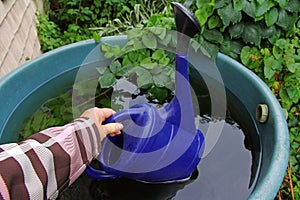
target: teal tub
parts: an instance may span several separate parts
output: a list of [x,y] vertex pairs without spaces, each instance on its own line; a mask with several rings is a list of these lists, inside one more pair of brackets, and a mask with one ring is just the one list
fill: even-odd
[[[99,43],[89,40],[62,47],[44,54],[38,58],[28,62],[0,79],[0,100],[1,104],[0,123],[0,143],[6,143],[16,141],[18,137],[18,130],[25,119],[32,115],[44,102],[66,90],[74,83],[75,78],[80,66],[87,64],[90,66],[103,65],[107,65],[112,61],[109,59],[105,59],[100,51]],[[216,60],[217,67],[222,77],[227,92],[234,94],[247,110],[250,115],[247,119],[249,123],[253,123],[259,134],[262,152],[260,163],[260,172],[258,176],[255,188],[248,199],[274,199],[282,182],[287,167],[289,155],[289,134],[284,114],[276,98],[262,80],[249,70],[237,62],[223,54],[219,54]],[[269,115],[264,123],[258,122],[255,117],[259,104],[264,104],[268,106]],[[105,37],[100,41],[116,45],[124,45],[127,41],[125,36],[115,36],[113,37]],[[190,55],[191,60],[198,58],[192,55]]]

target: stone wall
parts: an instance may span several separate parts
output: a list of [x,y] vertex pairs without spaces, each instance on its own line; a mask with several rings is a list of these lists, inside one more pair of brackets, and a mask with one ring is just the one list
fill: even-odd
[[0,78],[6,74],[17,67],[26,62],[26,60],[33,59],[41,54],[40,48],[40,44],[37,36],[36,23],[37,25],[36,13],[37,7],[43,7],[36,4],[42,4],[37,0],[0,0]]

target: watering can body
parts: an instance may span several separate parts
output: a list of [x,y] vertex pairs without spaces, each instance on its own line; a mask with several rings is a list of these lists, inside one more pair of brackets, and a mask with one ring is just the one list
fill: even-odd
[[[145,182],[174,182],[188,179],[197,166],[200,161],[204,146],[204,138],[202,133],[197,129],[192,133],[181,128],[179,123],[174,123],[174,121],[168,121],[170,115],[176,116],[177,122],[180,117],[180,112],[174,113],[177,109],[170,111],[163,108],[159,109],[147,104],[137,104],[130,108],[116,113],[105,121],[105,123],[116,122],[120,122],[124,123],[124,128],[121,135],[110,137],[103,143],[103,149],[100,155],[100,161],[102,170],[95,170],[89,166],[86,172],[91,176],[100,180],[124,177]],[[169,105],[173,107],[177,100],[173,100]]]
[[123,177],[146,182],[176,182],[188,179],[195,169],[200,161],[204,148],[204,137],[200,130],[197,130],[195,126],[193,105],[189,80],[187,54],[190,38],[200,30],[200,25],[190,11],[178,3],[173,3],[175,11],[175,15],[176,27],[180,29],[178,32],[178,39],[176,51],[175,78],[175,94],[172,100],[166,105],[159,109],[149,104],[137,104],[127,109],[119,111],[106,120],[104,123],[116,122],[120,122],[124,124],[124,128],[121,135],[110,137],[104,141],[102,151],[99,158],[101,166],[101,170],[94,169],[89,165],[84,173],[94,178],[102,180]]

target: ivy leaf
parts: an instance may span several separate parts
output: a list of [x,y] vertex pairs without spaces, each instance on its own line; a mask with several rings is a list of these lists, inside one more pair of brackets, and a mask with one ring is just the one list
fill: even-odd
[[108,69],[99,77],[99,81],[101,88],[107,88],[111,87],[115,84],[116,80],[115,76],[113,76],[115,75],[111,73],[109,69]]
[[246,0],[233,0],[233,4],[234,10],[239,11],[241,11],[246,5]]
[[267,26],[269,26],[269,27],[274,25],[278,18],[278,11],[276,7],[273,8],[268,12],[265,14],[265,21]]
[[143,43],[147,48],[154,49],[157,47],[157,41],[155,37],[152,33],[147,33],[148,34],[144,34],[142,37],[142,41]]

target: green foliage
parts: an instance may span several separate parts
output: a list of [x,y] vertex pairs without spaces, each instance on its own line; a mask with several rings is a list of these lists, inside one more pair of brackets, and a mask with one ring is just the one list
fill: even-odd
[[100,74],[99,82],[101,88],[109,88],[114,86],[118,79],[127,76],[133,76],[134,74],[136,84],[139,88],[145,90],[145,92],[149,94],[149,98],[157,100],[161,103],[165,102],[170,95],[170,90],[173,86],[174,78],[174,67],[169,67],[174,65],[174,54],[166,52],[166,51],[157,47],[159,46],[175,45],[174,41],[176,36],[170,32],[163,28],[153,28],[149,27],[144,29],[133,29],[127,32],[128,34],[128,42],[122,49],[118,46],[114,46],[104,43],[100,46],[105,58],[114,58],[114,61],[108,67],[99,67],[98,71]]
[[127,0],[108,0],[104,1],[100,0],[91,1],[83,0],[73,0],[69,1],[61,0],[55,0],[53,1],[45,2],[46,6],[46,14],[38,14],[39,25],[38,26],[38,34],[40,39],[42,50],[45,52],[59,47],[65,45],[83,40],[94,38],[96,41],[100,41],[101,36],[114,35],[126,31],[135,27],[144,27],[150,17],[158,13],[166,13],[171,8],[166,6],[167,2],[166,0],[159,1],[137,0],[139,1]]
[[[299,14],[300,10],[300,0],[191,0],[185,1],[180,2],[189,5],[202,26],[202,32],[195,37],[191,44],[196,50],[200,48],[210,56],[216,58],[218,51],[228,55],[240,62],[253,71],[266,82],[283,107],[288,113],[288,123],[291,139],[291,166],[292,178],[286,177],[281,188],[281,193],[287,198],[291,199],[291,191],[294,191],[295,199],[299,198],[300,183],[299,160],[300,100],[300,52],[299,48],[300,26]],[[149,97],[164,102],[170,95],[169,84],[173,78],[173,73],[168,66],[174,61],[174,55],[162,50],[156,50],[161,46],[168,46],[175,47],[176,37],[168,32],[168,30],[175,30],[172,7],[167,0],[156,1],[138,0],[109,0],[103,1],[99,0],[93,1],[73,0],[69,1],[57,0],[51,4],[47,15],[38,15],[39,23],[38,27],[42,50],[47,51],[69,43],[94,37],[95,41],[101,41],[101,36],[112,35],[126,31],[130,42],[122,48],[105,44],[100,45],[105,58],[115,58],[110,66],[97,68],[100,74],[99,84],[105,90],[101,92],[106,94],[119,78],[130,72],[139,87],[149,93]],[[292,189],[290,182],[294,183]]]

